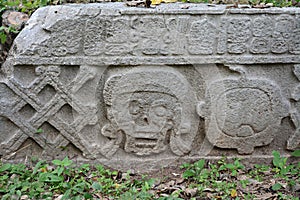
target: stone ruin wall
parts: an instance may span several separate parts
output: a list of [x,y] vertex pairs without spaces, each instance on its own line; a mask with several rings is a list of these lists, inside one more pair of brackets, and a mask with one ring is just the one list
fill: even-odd
[[62,158],[66,155],[81,162],[102,163],[111,167],[124,170],[133,168],[143,171],[158,169],[163,166],[201,158],[214,159],[222,156],[239,157],[250,160],[269,158],[273,149],[285,154],[299,147],[300,139],[300,8],[240,9],[227,9],[223,6],[210,7],[203,5],[189,4],[189,9],[184,9],[184,4],[174,4],[162,5],[152,9],[126,7],[122,3],[104,4],[53,6],[41,8],[34,13],[25,29],[18,36],[7,60],[1,67],[0,76],[0,159],[18,162],[31,157],[46,159]]

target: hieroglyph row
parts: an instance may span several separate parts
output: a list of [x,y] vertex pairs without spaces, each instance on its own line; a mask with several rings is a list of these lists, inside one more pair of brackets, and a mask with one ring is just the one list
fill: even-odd
[[264,55],[269,54],[300,54],[300,26],[298,17],[283,14],[278,15],[266,15],[257,17],[239,16],[223,16],[219,19],[215,19],[213,15],[193,17],[195,16],[146,16],[142,17],[130,16],[115,17],[103,16],[85,19],[84,16],[76,18],[56,20],[54,24],[50,18],[45,20],[42,28],[47,36],[42,42],[39,41],[37,45],[33,44],[20,54],[27,55],[38,55],[43,57],[56,56],[58,57],[70,55],[101,56],[119,56],[160,55],[164,56],[169,55],[198,55],[251,54],[253,55],[260,54]]

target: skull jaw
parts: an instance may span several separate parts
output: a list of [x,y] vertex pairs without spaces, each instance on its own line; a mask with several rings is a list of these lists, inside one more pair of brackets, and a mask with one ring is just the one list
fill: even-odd
[[[133,137],[129,135],[126,135],[125,150],[126,152],[131,153],[142,156],[146,155],[157,154],[162,152],[166,150],[166,146],[164,143],[166,136],[166,134],[156,133],[156,137],[147,137],[147,133],[146,133],[141,137],[141,133],[138,134],[140,137]],[[153,132],[152,134],[148,136],[154,136]]]

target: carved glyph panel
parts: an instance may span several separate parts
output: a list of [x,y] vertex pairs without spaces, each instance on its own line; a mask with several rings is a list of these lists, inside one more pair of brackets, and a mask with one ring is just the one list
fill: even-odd
[[281,95],[281,92],[278,86],[273,82],[267,79],[246,78],[244,74],[241,78],[230,79],[230,78],[218,80],[210,84],[207,89],[206,98],[206,102],[200,102],[197,109],[199,115],[205,118],[206,128],[206,136],[213,145],[223,148],[232,148],[237,149],[240,154],[250,154],[254,151],[254,147],[260,146],[264,146],[271,143],[278,130],[282,118],[288,115],[288,104]]

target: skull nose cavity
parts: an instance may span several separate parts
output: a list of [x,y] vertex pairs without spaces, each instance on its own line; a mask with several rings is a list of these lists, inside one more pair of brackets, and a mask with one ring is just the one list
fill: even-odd
[[143,121],[147,124],[149,124],[148,118],[149,117],[145,116],[143,117]]

